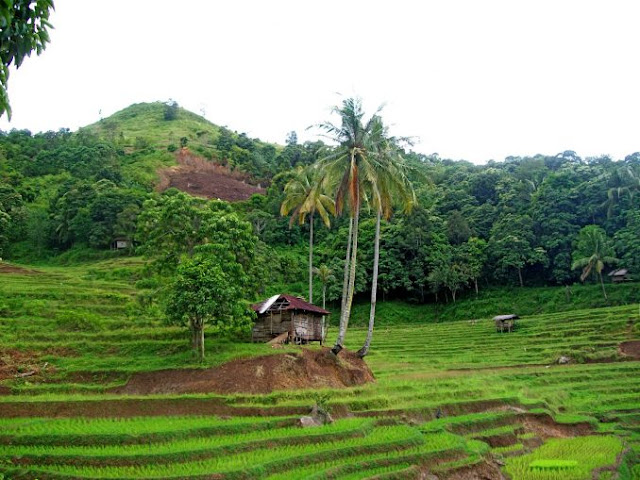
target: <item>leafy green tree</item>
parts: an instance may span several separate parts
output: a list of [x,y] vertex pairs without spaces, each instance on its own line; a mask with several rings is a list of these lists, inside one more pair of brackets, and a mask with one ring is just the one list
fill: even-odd
[[309,257],[308,272],[309,288],[308,301],[313,304],[313,234],[314,214],[318,214],[326,226],[330,227],[330,214],[335,215],[335,203],[324,191],[325,182],[317,170],[299,168],[295,177],[290,180],[284,188],[285,198],[281,206],[281,214],[285,216],[291,213],[290,226],[297,219],[301,225],[305,222],[306,216],[309,216]]
[[205,325],[213,333],[220,335],[234,335],[245,334],[250,331],[252,323],[252,313],[244,299],[247,293],[246,288],[249,281],[242,265],[237,262],[228,249],[232,246],[215,244],[202,249],[191,258],[184,260],[177,269],[177,274],[169,290],[166,308],[166,314],[169,321],[174,324],[188,326],[192,334],[192,347],[198,355],[201,362],[205,360]]
[[11,119],[11,110],[7,90],[7,85],[9,77],[9,66],[13,64],[16,68],[20,67],[25,57],[30,55],[35,50],[38,55],[44,50],[49,40],[48,28],[52,28],[48,21],[50,12],[54,7],[53,0],[1,0],[0,6],[0,116],[6,112]]
[[170,273],[176,270],[183,254],[192,255],[196,246],[203,243],[207,237],[207,233],[204,228],[210,213],[205,200],[191,196],[173,189],[169,189],[160,196],[151,198],[144,202],[142,211],[138,218],[137,232],[136,239],[141,244],[140,252],[153,259],[152,265],[159,271]]
[[475,294],[478,295],[478,281],[485,267],[487,260],[487,242],[476,237],[470,237],[466,243],[464,243],[458,247],[459,255],[465,267],[466,272],[471,280],[474,284]]
[[261,277],[252,271],[256,240],[250,223],[240,219],[227,202],[216,200],[205,201],[170,188],[161,196],[147,200],[138,219],[136,239],[141,244],[140,252],[152,260],[152,266],[161,273],[172,275],[183,260],[193,256],[199,246],[212,243],[221,244],[232,250],[236,261],[242,265],[254,281],[258,282]]
[[178,115],[178,109],[179,107],[177,102],[171,99],[164,104],[164,120],[169,121],[175,120]]
[[583,283],[590,275],[599,278],[605,300],[607,297],[602,274],[605,264],[614,264],[619,261],[614,255],[614,250],[611,242],[602,228],[596,225],[589,225],[582,228],[579,233],[573,253],[573,257],[572,270],[582,269],[580,279]]
[[607,209],[607,217],[610,218],[613,214],[615,209],[623,200],[626,196],[631,203],[635,195],[640,192],[640,170],[636,171],[632,165],[626,164],[622,165],[604,172],[602,176],[607,182],[607,200],[601,205]]
[[462,252],[461,247],[454,247],[445,243],[437,251],[432,254],[432,259],[430,263],[430,270],[427,279],[435,294],[442,287],[448,289],[454,303],[456,302],[457,294],[472,278],[470,266]]
[[635,276],[640,275],[640,211],[636,210],[632,210],[627,213],[626,226],[621,229],[614,234],[615,249],[620,262],[621,266],[628,269]]
[[582,203],[580,193],[584,188],[574,174],[565,171],[549,174],[532,196],[531,215],[534,222],[534,233],[540,246],[547,252],[548,262],[546,280],[559,284],[566,284],[572,280],[570,254],[572,240],[579,231],[581,219],[575,208],[576,205]]
[[459,210],[454,210],[449,214],[449,218],[447,220],[447,235],[451,244],[454,245],[458,245],[467,241],[472,236],[472,232],[466,220]]
[[10,217],[3,209],[2,205],[0,203],[0,258],[1,260],[4,250],[9,242],[9,235],[8,235],[10,227]]
[[544,249],[536,245],[536,241],[533,231],[533,224],[531,218],[527,215],[508,213],[500,218],[493,226],[489,243],[489,249],[495,264],[501,271],[506,272],[513,268],[517,270],[520,287],[524,286],[522,271],[525,266],[539,263],[546,264],[547,258]]
[[4,250],[8,247],[10,243],[16,239],[23,223],[23,197],[17,192],[15,188],[8,184],[0,181],[0,259]]
[[385,226],[382,238],[383,243],[380,254],[380,283],[383,294],[397,294],[408,300],[424,302],[429,289],[425,274],[429,269],[430,260],[434,252],[438,250],[440,244],[445,243],[444,224],[440,218],[422,206],[417,206],[410,216],[397,215],[391,223]]

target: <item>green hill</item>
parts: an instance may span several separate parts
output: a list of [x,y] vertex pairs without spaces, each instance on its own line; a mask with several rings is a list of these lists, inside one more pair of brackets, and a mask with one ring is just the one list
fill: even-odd
[[[133,104],[104,119],[80,129],[79,134],[87,133],[94,134],[109,141],[113,141],[130,150],[148,147],[166,149],[169,145],[180,146],[181,138],[186,138],[190,146],[200,148],[210,156],[217,154],[215,143],[220,134],[220,128],[202,117],[181,107],[176,106],[174,111],[171,106],[161,102]],[[173,110],[172,116],[167,114]]]
[[204,158],[248,173],[257,178],[269,177],[277,172],[275,161],[278,153],[282,151],[283,147],[249,138],[246,134],[237,132],[215,125],[203,117],[172,103],[154,102],[134,104],[78,131],[78,135],[94,136],[117,145],[127,153],[131,153],[148,150],[175,151],[182,147],[187,146],[191,152]]

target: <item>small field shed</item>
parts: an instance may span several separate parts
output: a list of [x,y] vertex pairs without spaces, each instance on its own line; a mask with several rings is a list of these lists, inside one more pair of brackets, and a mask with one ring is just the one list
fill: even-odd
[[612,271],[607,275],[612,278],[611,279],[613,283],[619,283],[632,280],[631,279],[628,270],[625,268],[620,268],[622,269],[617,269]]
[[283,334],[288,332],[288,339],[297,343],[316,341],[322,343],[324,331],[324,317],[331,313],[300,298],[291,295],[279,294],[252,306],[258,317],[252,331],[252,342],[267,342]]
[[496,331],[501,332],[511,332],[515,327],[515,320],[520,318],[515,314],[507,314],[505,315],[498,315],[493,318],[496,327]]

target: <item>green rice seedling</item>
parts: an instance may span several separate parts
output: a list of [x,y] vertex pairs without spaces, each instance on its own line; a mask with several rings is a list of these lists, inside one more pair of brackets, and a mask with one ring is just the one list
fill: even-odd
[[491,453],[497,456],[502,456],[506,454],[509,454],[522,451],[524,449],[524,445],[521,443],[514,443],[514,444],[502,447],[495,447],[491,449]]
[[618,438],[610,436],[587,436],[564,439],[552,439],[531,453],[518,457],[510,457],[506,462],[505,471],[515,480],[536,480],[559,479],[574,480],[590,478],[592,472],[595,468],[613,464],[623,448],[622,442]]
[[533,470],[550,471],[561,471],[571,469],[578,467],[579,464],[577,460],[544,459],[533,460],[529,465],[529,469]]
[[421,444],[421,435],[414,429],[403,426],[396,427],[382,427],[374,429],[372,433],[361,439],[347,439],[339,441],[306,445],[282,446],[260,449],[193,462],[175,463],[165,465],[160,464],[126,467],[106,467],[100,468],[69,465],[31,466],[33,472],[55,472],[87,478],[148,478],[156,476],[180,476],[201,475],[215,473],[227,473],[243,470],[253,470],[257,473],[262,474],[285,465],[312,463],[328,458],[333,458],[361,453],[372,453]]
[[313,443],[325,440],[335,440],[343,438],[358,436],[364,437],[373,427],[373,422],[361,419],[345,419],[338,422],[315,429],[311,432],[295,427],[269,429],[223,435],[202,435],[181,440],[174,437],[168,442],[153,442],[125,446],[121,444],[109,445],[75,446],[54,446],[40,445],[16,446],[12,445],[0,446],[0,457],[17,457],[30,459],[30,463],[63,463],[71,461],[75,464],[95,463],[102,458],[104,464],[123,464],[134,459],[136,464],[157,462],[168,463],[172,459],[184,459],[190,456],[212,456],[245,450],[249,447],[257,448],[262,444],[282,444]]

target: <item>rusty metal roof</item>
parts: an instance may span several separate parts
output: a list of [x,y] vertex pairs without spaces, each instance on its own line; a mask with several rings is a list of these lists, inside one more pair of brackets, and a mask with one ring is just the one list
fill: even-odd
[[[280,295],[272,297],[256,304],[252,304],[252,309],[258,313],[264,313],[271,308],[276,308],[279,310],[296,310],[312,312],[324,315],[330,314],[330,312],[310,303],[309,303],[298,297],[292,296],[293,295],[280,294]],[[282,298],[285,302],[279,302]]]

